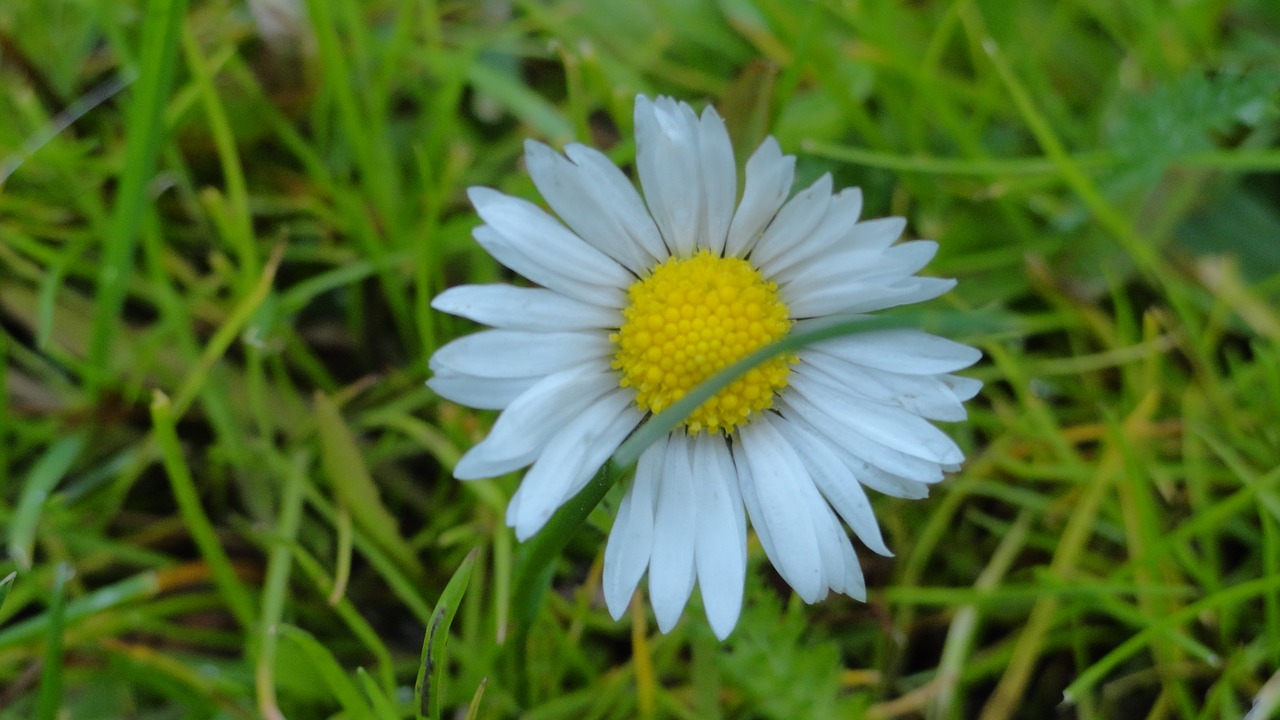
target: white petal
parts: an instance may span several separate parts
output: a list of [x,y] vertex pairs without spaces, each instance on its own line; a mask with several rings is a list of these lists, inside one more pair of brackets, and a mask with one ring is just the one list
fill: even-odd
[[535,282],[560,293],[589,303],[621,307],[625,300],[622,292],[634,278],[625,268],[566,229],[553,218],[532,203],[485,188],[473,187],[468,193],[478,213],[487,224],[473,229],[473,237],[499,262]]
[[749,253],[788,196],[794,177],[795,157],[783,155],[776,140],[770,135],[748,160],[745,171],[745,185],[742,198],[731,224],[725,250],[725,256],[742,257]]
[[818,226],[828,210],[831,201],[832,180],[830,174],[824,174],[817,181],[790,200],[779,212],[750,253],[751,262],[757,267],[761,267],[791,250],[806,240]]
[[798,451],[817,488],[866,546],[873,551],[884,556],[892,556],[892,552],[888,549],[868,498],[860,483],[848,471],[845,465],[832,450],[828,441],[807,431],[796,422],[781,422],[776,425]]
[[436,372],[426,383],[437,395],[456,403],[478,409],[503,409],[537,382],[543,377],[491,378],[483,378],[450,371]]
[[519,396],[499,415],[487,437],[463,455],[454,470],[454,476],[462,480],[495,477],[528,465],[540,454],[554,432],[605,394],[617,387],[616,376],[611,372],[585,376],[578,368],[550,375]]
[[699,435],[692,440],[693,450],[692,466],[698,515],[695,558],[699,586],[708,620],[718,638],[725,639],[735,626],[740,613],[744,589],[746,565],[746,543],[744,508],[726,441],[718,436]]
[[828,589],[843,593],[846,589],[846,570],[848,566],[847,557],[852,555],[856,565],[856,555],[845,531],[836,518],[830,507],[817,491],[810,485],[803,486],[799,495],[805,502],[813,529],[818,540],[820,555],[823,571],[823,594]]
[[716,255],[722,254],[730,224],[733,216],[737,189],[737,171],[730,139],[722,119],[710,105],[703,111],[699,125],[699,145],[701,174],[705,207],[705,224],[698,245],[708,247]]
[[765,276],[780,283],[785,283],[797,272],[801,272],[811,264],[821,264],[834,246],[851,232],[856,225],[862,208],[862,193],[858,187],[845,189],[833,196],[817,228],[802,242],[767,262],[760,262],[757,266]]
[[893,406],[931,420],[960,421],[968,417],[965,408],[952,390],[938,375],[908,375],[870,368],[845,361],[814,348],[810,348],[800,354],[801,362],[795,369],[839,394]]
[[[963,453],[949,437],[921,417],[897,408],[869,401],[855,403],[833,402],[830,389],[816,383],[805,372],[795,372],[791,378],[789,398],[793,395],[806,398],[840,432],[849,431],[910,457],[919,458],[929,462],[909,464],[898,469],[919,465],[921,476],[909,475],[924,482],[941,480],[940,471],[931,477],[922,476],[926,468],[935,468],[938,463],[958,463],[963,461]],[[895,472],[895,468],[885,467],[888,471]]]
[[890,329],[855,333],[818,343],[812,347],[850,362],[873,368],[906,374],[929,374],[946,373],[965,368],[976,362],[983,355],[979,350],[950,340],[912,329]]
[[840,314],[867,313],[933,299],[951,290],[957,282],[952,279],[910,277],[888,285],[878,281],[838,280],[807,285],[794,281],[780,288],[780,295],[793,317],[804,318]]
[[530,331],[547,332],[619,327],[622,317],[616,309],[581,302],[547,289],[521,287],[499,284],[486,285],[467,285],[450,288],[436,296],[430,305],[435,309],[494,327]]
[[632,480],[623,497],[606,545],[602,582],[607,607],[615,621],[621,617],[649,563],[653,540],[657,485],[661,473],[666,442],[662,440],[653,444],[641,454]]
[[524,541],[540,530],[556,510],[585,485],[642,418],[632,409],[634,393],[616,389],[588,407],[556,431],[522,480],[517,493],[519,500],[510,504],[507,515],[507,523],[514,528],[518,539]]
[[[886,285],[891,285],[902,279],[912,275],[927,264],[937,252],[937,242],[920,240],[901,243],[886,249],[871,249],[856,245],[847,245],[825,253],[805,263],[787,276],[785,280],[803,286],[855,281],[870,285],[874,281]],[[897,220],[892,229],[899,232],[904,222],[899,218],[887,218],[886,221]]]
[[571,144],[564,148],[567,157],[590,175],[595,191],[603,202],[611,203],[610,211],[626,237],[643,250],[646,256],[658,261],[665,260],[669,255],[658,229],[639,194],[631,182],[605,155],[594,149],[580,144]]
[[967,401],[976,396],[983,386],[982,381],[970,378],[951,375],[941,375],[940,379],[951,388],[957,399],[961,401]]
[[636,164],[647,205],[662,234],[665,243],[674,255],[685,257],[692,253],[699,233],[703,202],[699,166],[697,119],[687,105],[677,104],[669,98],[659,97],[654,103],[641,96],[636,99],[635,118],[637,153]]
[[669,437],[657,502],[652,555],[650,560],[649,587],[651,601],[659,628],[664,633],[669,632],[678,620],[692,590],[695,575],[694,552],[698,511],[693,486],[698,480],[692,473],[689,443],[685,433],[674,432]]
[[563,332],[547,333],[510,330],[486,330],[462,337],[443,346],[430,359],[429,366],[434,371],[444,370],[481,377],[525,377],[545,375],[612,355],[614,349],[606,334],[601,332]]
[[[624,222],[639,220],[643,226],[636,230],[643,233],[645,223],[656,238],[657,229],[641,205],[641,218],[635,218],[632,205],[642,202],[636,192],[624,179],[620,185],[613,174],[621,175],[620,171],[606,160],[604,164],[594,163],[582,166],[570,161],[547,146],[528,139],[525,144],[527,166],[533,181],[547,203],[579,237],[637,274],[652,263],[652,259],[630,236]],[[605,170],[602,177],[600,171],[607,166],[612,172]]]
[[750,472],[748,476],[750,484],[742,487],[744,498],[754,496],[755,504],[748,503],[752,524],[758,528],[765,526],[772,540],[773,552],[765,545],[766,552],[782,576],[806,602],[815,602],[826,593],[819,545],[805,502],[799,495],[800,483],[812,483],[797,453],[772,426],[769,414],[765,413],[739,429],[740,446]]
[[779,400],[779,409],[787,420],[798,424],[807,432],[815,437],[824,438],[828,441],[828,447],[843,463],[853,477],[867,487],[889,496],[911,499],[920,499],[928,496],[928,484],[917,479],[899,476],[878,468],[861,456],[866,447],[858,447],[856,451],[848,446],[847,429],[833,426],[827,414],[815,408],[813,404],[798,393],[789,393]]

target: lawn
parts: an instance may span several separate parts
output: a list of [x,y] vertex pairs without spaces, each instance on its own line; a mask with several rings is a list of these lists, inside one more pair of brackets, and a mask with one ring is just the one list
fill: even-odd
[[[0,720],[224,718],[784,718],[1242,718],[1280,717],[1280,10],[1274,0],[918,0],[655,0],[8,0],[0,5],[0,637]],[[660,633],[644,583],[618,622],[601,594],[605,547],[635,456],[612,463],[591,488],[603,501],[566,506],[539,535],[520,543],[504,517],[523,473],[461,483],[451,474],[460,457],[486,436],[497,414],[446,401],[427,386],[433,352],[478,326],[432,309],[432,299],[453,285],[521,281],[471,237],[480,220],[466,190],[481,185],[547,207],[524,162],[525,140],[597,147],[636,180],[635,96],[670,96],[723,117],[740,167],[768,135],[794,156],[797,191],[829,172],[836,188],[861,187],[864,218],[905,217],[907,238],[936,239],[940,250],[923,274],[959,281],[942,297],[884,317],[981,349],[984,358],[960,374],[984,382],[964,421],[940,425],[967,455],[962,467],[915,501],[869,493],[892,558],[854,542],[867,581],[867,602],[840,595],[805,604],[749,534],[743,613],[725,641],[711,631],[697,589],[674,629]]]

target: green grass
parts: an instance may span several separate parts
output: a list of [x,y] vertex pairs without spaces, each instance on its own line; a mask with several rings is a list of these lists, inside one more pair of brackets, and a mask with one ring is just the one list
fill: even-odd
[[[701,2],[201,1],[18,0],[0,5],[0,529],[0,719],[35,718],[774,718],[1231,718],[1280,699],[1280,242],[1280,9],[1267,0],[1091,2],[705,0]],[[465,188],[478,184],[537,200],[520,160],[524,138],[596,144],[624,165],[633,159],[631,105],[637,92],[716,104],[742,157],[770,133],[799,158],[799,183],[831,171],[840,186],[861,185],[868,215],[905,215],[911,235],[941,242],[931,273],[959,278],[959,287],[919,316],[933,330],[982,347],[987,358],[970,373],[986,382],[967,423],[948,426],[970,459],[926,501],[875,500],[894,559],[863,552],[870,601],[798,602],[752,542],[744,617],[726,643],[714,640],[696,597],[673,633],[659,635],[643,601],[617,624],[605,612],[598,585],[615,489],[599,508],[560,516],[556,532],[521,546],[502,519],[519,477],[461,484],[449,472],[494,417],[441,401],[423,386],[432,350],[471,327],[428,309],[444,287],[506,277],[473,241]],[[247,7],[308,10],[259,24]]]

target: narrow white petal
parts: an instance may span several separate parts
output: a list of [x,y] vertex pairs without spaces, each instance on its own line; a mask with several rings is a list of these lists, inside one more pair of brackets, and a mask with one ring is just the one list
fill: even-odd
[[798,393],[789,393],[779,401],[779,409],[788,421],[797,423],[810,434],[828,440],[828,447],[841,461],[853,477],[865,486],[886,495],[909,499],[920,499],[928,496],[928,484],[915,479],[892,474],[872,464],[862,457],[863,447],[855,449],[848,447],[848,438],[844,436],[846,429],[833,426],[826,413],[816,409],[813,404]]
[[956,375],[941,375],[940,379],[951,388],[957,399],[961,401],[967,401],[976,396],[983,386],[982,381],[971,378],[957,376]]
[[948,421],[960,421],[968,417],[965,408],[952,390],[938,375],[909,375],[871,368],[848,362],[815,348],[811,348],[801,353],[801,364],[795,369],[839,394],[893,406],[931,420]]
[[[598,165],[581,166],[560,155],[544,144],[528,139],[525,144],[527,166],[533,181],[547,203],[580,238],[637,274],[652,263],[643,250],[632,241],[622,223],[625,216],[614,209],[627,206],[630,201],[639,202],[639,196],[627,182],[620,186],[597,175]],[[646,212],[643,220],[653,227]],[[621,173],[610,163],[606,163],[615,172]]]
[[669,254],[663,242],[659,231],[643,200],[629,179],[602,153],[592,148],[578,144],[570,144],[564,149],[567,156],[589,176],[595,195],[602,205],[609,205],[608,209],[625,236],[644,252],[645,256],[658,261],[665,260]]
[[750,253],[751,263],[760,268],[791,250],[808,239],[825,215],[831,203],[832,177],[825,173],[817,181],[790,200],[779,212]]
[[935,241],[919,240],[901,243],[885,249],[869,249],[855,245],[842,247],[815,258],[787,276],[786,281],[809,287],[816,285],[854,281],[866,284],[892,285],[922,269],[936,254],[938,247]]
[[780,283],[788,282],[795,273],[802,272],[812,264],[821,265],[836,244],[850,233],[857,223],[862,207],[862,196],[860,188],[846,188],[833,196],[819,224],[805,240],[766,262],[760,262],[757,266],[765,276]]
[[776,140],[770,135],[749,159],[745,169],[745,184],[743,194],[731,224],[725,249],[725,256],[742,257],[749,253],[783,204],[789,194],[794,177],[795,156],[783,155]]
[[611,372],[585,376],[578,368],[549,375],[518,397],[499,415],[487,437],[464,454],[453,471],[456,478],[463,479],[478,479],[498,476],[529,464],[540,454],[554,432],[605,394],[617,387],[615,375]]
[[543,332],[612,328],[619,327],[622,318],[617,309],[585,303],[546,289],[521,287],[499,284],[485,285],[467,285],[450,288],[436,296],[430,305],[435,309],[497,328]]
[[722,437],[700,435],[692,440],[693,450],[692,466],[698,515],[695,560],[700,590],[708,620],[717,637],[722,640],[730,634],[740,614],[744,590],[746,563],[746,545],[744,509],[735,474],[726,473],[726,469],[732,472],[728,446]]
[[629,411],[634,395],[631,391],[615,390],[589,406],[556,431],[522,480],[518,490],[519,502],[513,502],[508,510],[507,523],[515,529],[518,540],[526,540],[541,529],[556,510],[586,484],[640,419],[637,413]]
[[708,247],[716,255],[722,254],[733,214],[737,190],[737,171],[731,142],[723,121],[713,108],[708,106],[702,114],[699,126],[699,144],[701,175],[703,187],[705,226],[699,239],[699,245]]
[[913,275],[926,266],[936,255],[939,248],[937,242],[930,240],[915,240],[898,243],[884,250],[878,262],[871,266],[859,269],[861,276],[872,279],[905,277]]
[[905,329],[891,329],[856,333],[822,342],[812,346],[842,359],[872,368],[907,374],[927,374],[948,373],[968,367],[981,358],[982,353],[974,348],[917,330]]
[[884,556],[892,556],[892,552],[888,549],[868,498],[860,483],[848,471],[845,465],[830,447],[829,441],[811,433],[795,422],[781,422],[776,425],[798,451],[817,488],[866,546],[873,551]]
[[496,329],[482,331],[462,337],[443,346],[432,357],[428,365],[434,371],[444,370],[476,376],[498,378],[540,376],[609,356],[615,351],[604,332],[562,332],[546,333]]
[[550,253],[539,247],[516,242],[486,224],[472,229],[472,236],[486,251],[502,264],[543,287],[588,304],[620,309],[626,305],[625,285],[607,283],[603,277],[584,277],[583,272],[565,259],[575,256]]
[[823,573],[823,594],[828,589],[843,593],[846,589],[846,579],[847,557],[853,555],[856,564],[856,556],[846,532],[825,500],[811,484],[803,487],[799,494],[806,504],[811,523],[818,541]]
[[582,281],[624,286],[632,279],[627,272],[616,262],[567,229],[535,204],[488,188],[472,187],[467,192],[478,214],[488,226],[512,241],[550,256],[560,263],[573,259],[562,269],[576,274]]
[[[899,408],[868,401],[857,403],[831,402],[830,389],[814,382],[809,374],[797,372],[792,375],[789,389],[796,395],[805,398],[834,425],[844,430],[850,431],[905,455],[929,461],[905,466],[920,465],[919,473],[940,463],[958,463],[963,461],[963,453],[947,435],[922,418]],[[916,479],[927,482],[942,478],[938,471],[935,477],[920,476]]]
[[661,232],[666,245],[674,255],[687,256],[692,253],[699,231],[702,212],[702,187],[698,162],[696,117],[690,123],[691,109],[687,112],[669,98],[659,97],[654,103],[638,96],[635,107],[635,118],[637,153],[636,163],[646,203]]
[[621,617],[649,563],[653,541],[657,483],[661,474],[666,441],[662,440],[653,444],[641,454],[632,480],[628,486],[620,505],[606,545],[602,582],[606,605],[615,621]]
[[698,509],[693,487],[699,480],[693,476],[688,438],[684,433],[676,432],[669,436],[657,501],[653,548],[650,561],[649,588],[651,601],[659,628],[664,633],[670,631],[678,620],[692,590],[695,573],[694,554]]
[[773,428],[769,414],[765,413],[739,430],[742,452],[750,469],[751,488],[743,487],[743,495],[755,494],[755,506],[748,505],[753,526],[766,527],[771,538],[774,551],[769,557],[783,577],[806,602],[815,602],[826,593],[819,544],[804,500],[800,496],[801,483],[812,483],[801,460],[789,443]]
[[780,294],[793,317],[816,317],[825,315],[867,313],[933,299],[951,290],[957,282],[952,279],[911,277],[888,284],[879,281],[843,280],[834,280],[806,285],[796,280],[780,288]]
[[599,303],[600,288],[610,288],[618,292],[629,285],[634,276],[615,261],[580,238],[534,204],[487,188],[472,187],[468,194],[479,215],[487,224],[473,230],[473,237],[499,262],[541,285],[586,302]]
[[426,383],[438,395],[453,402],[473,408],[499,410],[508,406],[517,397],[532,387],[542,377],[492,378],[485,378],[449,371],[435,373]]

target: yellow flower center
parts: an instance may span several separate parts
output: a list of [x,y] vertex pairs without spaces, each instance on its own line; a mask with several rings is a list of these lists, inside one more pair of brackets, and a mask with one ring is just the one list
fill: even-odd
[[[651,275],[630,285],[622,327],[609,337],[618,347],[612,366],[621,372],[620,386],[636,388],[639,408],[656,413],[671,405],[713,374],[758,349],[783,337],[792,325],[787,309],[778,296],[776,284],[768,281],[745,260],[715,256],[705,249],[686,259],[671,258],[657,266]],[[771,408],[775,394],[788,384],[789,366],[795,356],[779,355],[751,369],[693,411],[684,423],[690,435],[705,431],[729,434],[756,413]]]

